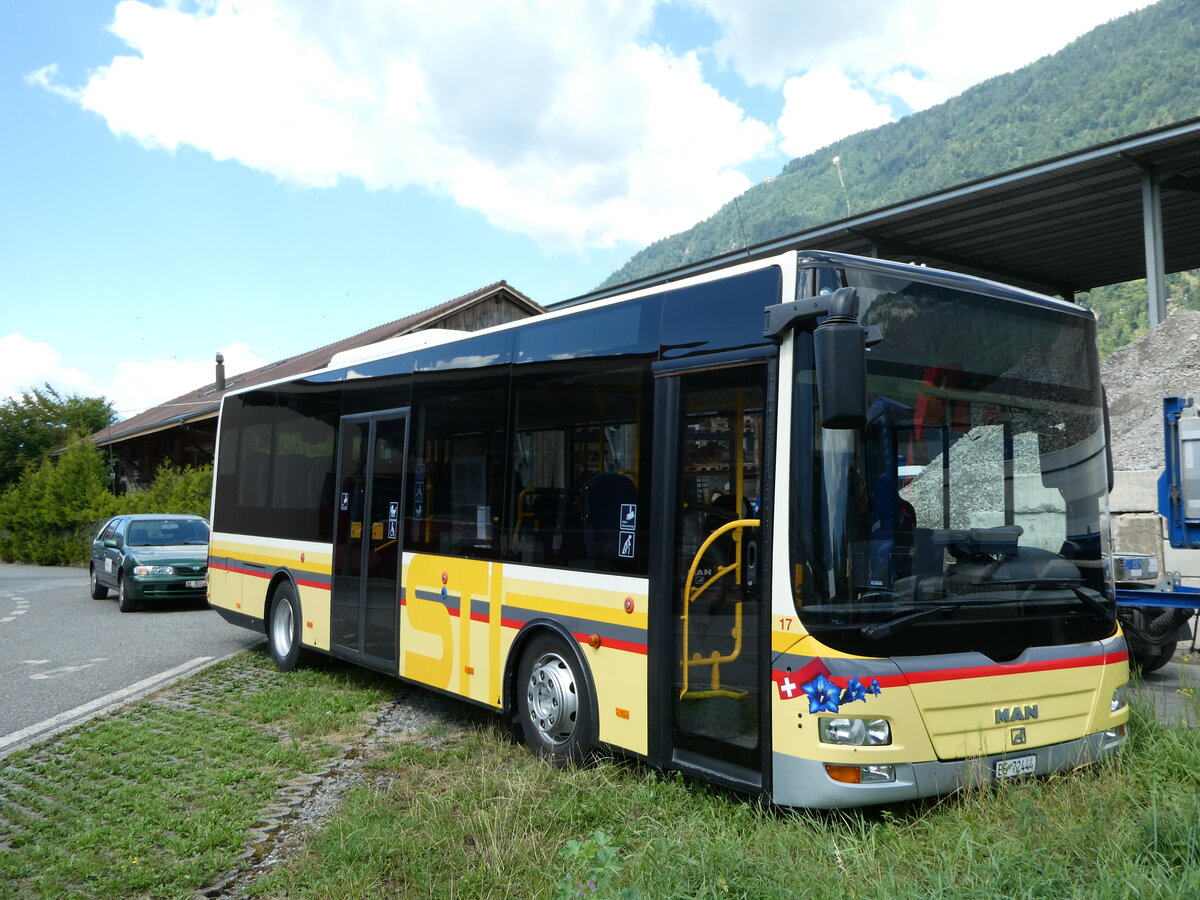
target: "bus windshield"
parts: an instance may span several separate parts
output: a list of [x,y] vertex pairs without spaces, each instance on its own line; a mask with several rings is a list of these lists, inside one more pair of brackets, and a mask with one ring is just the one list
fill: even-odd
[[998,661],[1016,658],[1029,647],[1078,643],[1112,635],[1115,622],[1110,577],[1102,563],[1107,542],[1107,470],[1102,399],[1092,317],[1048,304],[1013,302],[888,273],[846,268],[837,279],[858,289],[861,322],[878,327],[884,339],[868,351],[868,422],[862,430],[822,429],[812,386],[811,355],[797,354],[792,508],[806,527],[794,528],[791,543],[797,610],[808,631],[836,650],[870,656],[902,656],[977,650]]

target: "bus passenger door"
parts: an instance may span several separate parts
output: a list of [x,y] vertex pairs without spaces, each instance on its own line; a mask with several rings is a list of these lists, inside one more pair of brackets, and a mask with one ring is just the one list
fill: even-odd
[[402,554],[401,535],[408,415],[405,409],[349,416],[341,418],[335,503],[334,544],[331,613],[331,645],[336,654],[385,671],[396,672],[398,655],[399,583]]
[[660,731],[660,739],[667,742],[672,766],[697,768],[737,786],[755,789],[762,785],[767,651],[763,643],[762,575],[766,570],[760,526],[766,445],[765,414],[767,366],[760,363],[658,376],[655,385],[660,441],[656,441],[660,509],[665,512],[652,579],[656,595],[651,606],[670,609],[670,624],[661,614],[657,621],[671,636],[654,643],[670,662],[660,663],[658,683],[670,691],[658,708],[669,712],[670,732]]

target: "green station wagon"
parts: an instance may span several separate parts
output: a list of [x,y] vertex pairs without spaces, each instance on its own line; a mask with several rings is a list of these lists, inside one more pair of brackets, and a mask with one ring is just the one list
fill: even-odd
[[108,521],[94,539],[89,566],[91,596],[97,600],[107,597],[110,589],[116,590],[119,609],[123,612],[135,611],[143,600],[201,600],[206,598],[209,527],[205,518],[192,515],[142,515],[119,515]]

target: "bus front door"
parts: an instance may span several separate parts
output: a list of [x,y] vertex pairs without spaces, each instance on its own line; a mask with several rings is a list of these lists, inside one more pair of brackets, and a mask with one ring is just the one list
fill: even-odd
[[345,416],[341,420],[338,460],[331,612],[331,642],[333,653],[373,667],[395,673],[398,657],[399,587],[407,430],[407,410],[392,410],[385,412]]
[[760,521],[765,449],[764,410],[766,365],[759,364],[659,376],[657,380],[659,409],[672,438],[661,443],[659,452],[669,456],[657,464],[669,496],[661,508],[669,511],[671,546],[658,565],[659,584],[669,584],[670,596],[657,599],[671,610],[672,632],[670,694],[670,756],[674,766],[702,768],[740,786],[760,788],[763,763],[764,648],[762,642],[761,574],[764,569]]

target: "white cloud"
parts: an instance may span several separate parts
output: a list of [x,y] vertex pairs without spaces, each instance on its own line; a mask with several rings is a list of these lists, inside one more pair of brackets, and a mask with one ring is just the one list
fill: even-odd
[[[712,15],[722,29],[722,37],[713,48],[719,59],[752,84],[776,89],[790,77],[828,64],[860,74],[876,96],[888,90],[900,96],[915,110],[941,102],[984,79],[1016,69],[1057,50],[1080,35],[1112,19],[1149,5],[1151,0],[1007,0],[1003,3],[974,3],[961,0],[899,0],[882,4],[876,0],[843,0],[835,5],[819,0],[782,3],[777,0],[691,0]],[[888,84],[897,71],[920,74]]]
[[[213,383],[215,379],[215,361],[211,359],[200,361],[161,359],[148,362],[119,362],[113,379],[111,388],[106,394],[120,418],[127,418]],[[245,343],[238,342],[222,349],[227,376],[230,380],[237,374],[259,368],[267,362],[253,354]]]
[[[214,382],[216,364],[212,359],[201,361],[162,359],[145,362],[119,362],[110,385],[98,385],[93,377],[78,369],[61,365],[63,356],[47,343],[31,340],[15,331],[0,338],[0,397],[19,398],[22,393],[48,384],[62,395],[103,396],[109,401],[119,418],[123,419]],[[245,343],[238,342],[221,349],[228,377],[259,368],[267,362],[253,353]]]
[[772,149],[771,128],[750,118],[706,83],[696,58],[638,41],[650,23],[655,0],[616,0],[603,4],[565,4],[543,0],[458,0],[452,16],[423,4],[362,0],[334,5],[274,0],[212,0],[192,8],[176,3],[156,8],[138,0],[124,0],[117,6],[111,30],[135,52],[94,70],[79,89],[60,86],[50,66],[27,78],[103,116],[114,133],[133,137],[148,148],[173,150],[185,144],[307,187],[325,187],[356,178],[372,189],[420,187],[482,212],[494,225],[530,235],[554,249],[613,246],[618,241],[646,242],[689,225],[751,184],[735,167]]
[[785,82],[783,88],[785,103],[778,127],[782,137],[782,148],[789,156],[803,156],[844,136],[887,123],[895,118],[888,106],[876,102],[865,89],[855,86],[839,68],[831,64],[826,64]]
[[77,394],[93,396],[99,393],[89,375],[78,369],[61,366],[63,356],[46,343],[30,340],[20,333],[12,332],[0,338],[0,398],[18,398],[25,392],[42,387],[47,383],[62,394]]
[[[102,116],[114,133],[167,152],[186,145],[304,187],[325,188],[353,179],[373,190],[423,189],[481,213],[495,226],[532,236],[548,250],[606,248],[622,242],[644,243],[689,226],[751,185],[739,167],[780,151],[795,155],[949,98],[985,78],[1020,67],[1113,17],[1147,5],[1147,0],[1010,0],[1003,4],[964,3],[960,0],[840,0],[607,0],[603,3],[565,3],[554,0],[456,0],[452,14],[416,0],[191,0],[121,0],[109,28],[131,50],[92,70],[80,86],[62,84],[53,63],[27,75],[26,80]],[[647,41],[658,8],[673,2],[685,2],[709,14],[722,34],[711,48],[674,51]],[[708,84],[701,59],[734,70],[747,85],[783,92],[786,107],[774,131]],[[672,46],[687,47],[687,36],[672,37]]]

